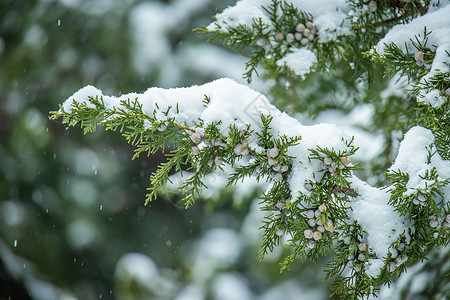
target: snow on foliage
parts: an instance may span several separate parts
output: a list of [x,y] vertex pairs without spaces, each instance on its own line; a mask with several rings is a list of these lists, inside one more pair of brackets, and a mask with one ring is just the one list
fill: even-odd
[[[450,6],[448,1],[442,1],[441,7],[413,20],[409,23],[396,25],[388,32],[384,38],[379,41],[372,51],[374,51],[381,55],[385,55],[389,45],[394,44],[401,50],[405,52],[414,54],[418,64],[424,64],[429,71],[421,78],[420,83],[425,85],[433,77],[440,73],[450,73],[450,65],[448,64],[450,49]],[[446,98],[437,89],[426,89],[420,91],[417,100],[435,107],[439,107],[446,102]],[[424,53],[416,48],[419,42],[423,42],[425,46],[435,53],[435,57],[431,63],[421,62]]]
[[[282,271],[298,256],[315,259],[332,250],[335,256],[329,263],[328,276],[340,275],[335,291],[363,298],[374,293],[379,286],[390,282],[390,275],[399,275],[405,271],[405,264],[423,259],[431,247],[448,244],[450,217],[449,200],[450,190],[450,162],[441,158],[447,153],[445,120],[432,120],[428,130],[415,124],[430,124],[419,119],[406,123],[407,130],[394,163],[387,171],[388,185],[376,188],[357,177],[354,171],[359,168],[354,156],[358,149],[354,139],[340,126],[324,123],[307,126],[273,106],[265,95],[225,77],[203,85],[173,89],[151,88],[141,94],[133,93],[117,97],[105,95],[91,85],[83,88],[67,99],[53,118],[63,117],[69,125],[81,124],[86,133],[95,130],[95,125],[102,125],[111,130],[120,130],[129,142],[136,147],[136,156],[143,152],[151,154],[160,149],[173,148],[166,163],[161,164],[152,176],[147,201],[154,200],[160,187],[180,188],[186,206],[192,205],[198,195],[208,196],[208,188],[216,189],[220,186],[246,184],[244,194],[250,192],[249,186],[258,186],[251,178],[265,182],[266,192],[261,196],[260,209],[266,212],[262,227],[261,258],[282,243],[288,243],[294,250],[282,263]],[[340,67],[339,62],[350,60],[351,69],[368,68],[361,53],[387,65],[401,80],[380,93],[380,100],[388,102],[393,98],[406,99],[410,94],[399,89],[409,86],[427,106],[429,116],[450,97],[448,55],[450,48],[449,14],[450,5],[442,5],[429,10],[421,5],[400,9],[385,3],[354,1],[258,1],[244,0],[216,15],[216,21],[203,29],[224,40],[228,46],[251,47],[248,77],[260,62],[278,75],[303,78],[323,62],[324,69]],[[387,28],[397,18],[410,23]],[[339,54],[345,49],[350,49],[357,58]],[[362,90],[370,84],[354,82]],[[419,38],[426,25],[427,31],[422,42]],[[374,25],[368,33],[362,26],[367,25]],[[356,35],[356,44],[347,45],[354,42],[348,35]],[[391,130],[390,134],[399,136],[403,132]],[[182,173],[168,176],[173,169]],[[404,82],[416,78],[417,84]],[[389,33],[380,41],[382,31]],[[328,61],[338,60],[336,66]],[[370,78],[364,73],[362,80]],[[224,173],[228,178],[216,176]],[[165,184],[172,179],[172,185]]]

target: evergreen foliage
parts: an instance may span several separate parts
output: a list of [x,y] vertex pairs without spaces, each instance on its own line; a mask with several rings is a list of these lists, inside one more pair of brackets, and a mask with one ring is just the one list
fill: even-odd
[[[341,141],[345,146],[341,149],[319,145],[308,149],[307,162],[294,155],[305,137],[277,133],[273,126],[282,122],[285,115],[262,114],[253,122],[238,122],[239,115],[233,115],[237,124],[200,118],[180,123],[178,116],[185,112],[178,106],[159,107],[157,99],[152,99],[155,108],[149,111],[139,99],[124,99],[114,105],[97,95],[91,95],[86,99],[69,98],[70,103],[51,113],[51,119],[60,119],[70,126],[80,125],[86,133],[94,131],[99,124],[109,130],[121,132],[129,143],[135,147],[135,157],[144,154],[151,155],[160,149],[165,150],[167,160],[151,175],[146,203],[156,199],[174,171],[190,174],[180,186],[185,207],[193,205],[201,188],[207,187],[203,179],[208,174],[222,171],[226,164],[234,169],[228,180],[228,185],[238,185],[244,178],[252,176],[270,183],[269,188],[260,198],[261,209],[268,212],[261,226],[263,233],[260,250],[261,259],[286,239],[293,252],[280,264],[283,272],[295,258],[315,260],[332,252],[332,258],[326,266],[326,278],[335,278],[332,288],[334,293],[345,299],[359,299],[377,294],[379,288],[404,273],[407,265],[425,259],[432,249],[449,244],[450,205],[449,147],[450,135],[449,111],[450,85],[449,72],[435,70],[430,66],[443,57],[443,64],[449,65],[450,55],[437,54],[436,46],[429,43],[430,32],[426,27],[410,41],[415,52],[393,42],[384,45],[383,52],[377,45],[394,25],[411,23],[439,4],[429,1],[348,1],[347,17],[341,31],[322,32],[313,15],[289,2],[275,0],[262,8],[266,18],[253,18],[250,24],[231,25],[218,19],[215,23],[198,30],[248,55],[245,77],[249,81],[259,69],[265,79],[274,79],[271,91],[275,103],[283,107],[292,102],[291,111],[302,109],[314,116],[320,109],[341,105],[325,100],[315,100],[337,92],[345,95],[344,112],[362,103],[372,105],[374,111],[373,130],[382,131],[386,139],[384,157],[374,165],[365,167],[376,176],[385,171],[387,176],[379,181],[387,184],[380,188],[370,187],[354,175],[361,167],[351,158],[359,150],[353,139]],[[372,228],[357,212],[357,205],[374,206],[371,196],[382,201],[384,196],[388,197],[385,207],[398,217],[396,228]],[[406,148],[416,147],[419,166],[414,172],[403,162],[405,153],[386,171],[394,155],[392,133],[395,129],[409,134]],[[382,96],[392,76],[406,77],[410,87],[400,95]],[[312,179],[294,185],[303,187],[293,191],[293,175],[300,172],[295,164],[303,164],[314,169]],[[381,253],[373,238],[378,234],[396,238],[387,247],[387,253]],[[299,71],[290,62],[290,58],[300,53],[307,55],[309,65]],[[203,113],[215,104],[214,94],[203,97]],[[424,144],[409,146],[415,135],[419,135]],[[326,90],[327,81],[334,83]]]

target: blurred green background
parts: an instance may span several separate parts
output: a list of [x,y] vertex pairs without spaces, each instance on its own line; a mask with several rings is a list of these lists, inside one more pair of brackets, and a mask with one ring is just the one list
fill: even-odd
[[84,136],[79,128],[66,129],[61,123],[48,120],[49,111],[58,110],[58,105],[80,88],[90,84],[102,89],[105,94],[115,95],[143,91],[152,86],[175,87],[199,84],[222,77],[230,77],[243,83],[244,59],[218,46],[206,43],[206,37],[192,32],[194,28],[211,23],[211,16],[234,2],[214,0],[189,1],[89,0],[38,0],[20,1],[2,0],[0,4],[0,299],[231,299],[327,299],[327,283],[321,282],[323,274],[315,271],[317,266],[293,264],[291,272],[279,275],[278,259],[284,250],[279,249],[262,263],[258,261],[258,229],[261,218],[257,204],[257,188],[237,197],[233,190],[210,190],[210,198],[216,203],[200,202],[188,210],[177,204],[177,195],[170,193],[148,206],[143,205],[150,174],[163,159],[161,154],[131,160],[133,149],[127,145],[119,134],[102,131]]

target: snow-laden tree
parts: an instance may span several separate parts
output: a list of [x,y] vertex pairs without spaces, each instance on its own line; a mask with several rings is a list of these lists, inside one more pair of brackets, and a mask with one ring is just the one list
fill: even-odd
[[[172,89],[151,88],[141,94],[133,93],[117,97],[105,95],[94,86],[86,86],[68,98],[52,116],[71,126],[80,125],[86,133],[94,131],[97,126],[105,126],[107,130],[119,131],[136,148],[135,156],[151,155],[162,148],[167,158],[151,176],[146,203],[156,199],[169,182],[178,183],[186,207],[193,205],[199,194],[208,187],[209,177],[227,173],[229,186],[248,185],[251,178],[268,183],[266,191],[260,198],[261,208],[267,214],[261,226],[263,236],[260,247],[261,259],[278,245],[285,244],[293,250],[280,264],[283,272],[295,258],[315,260],[324,255],[332,255],[325,269],[326,278],[334,277],[333,291],[345,299],[357,299],[377,294],[378,290],[405,272],[407,266],[431,257],[448,257],[432,250],[448,245],[450,220],[450,117],[450,6],[448,1],[312,1],[242,0],[215,16],[215,22],[198,30],[240,51],[248,58],[245,76],[249,82],[255,74],[267,80],[270,97],[229,79],[220,79],[200,86]],[[370,161],[358,161],[358,151],[369,147],[338,125],[325,123],[303,124],[298,113],[312,117],[329,108],[339,109],[343,118],[349,118],[349,112],[368,110],[365,130],[383,135],[382,152]],[[444,297],[449,293],[448,289],[436,289],[432,297]],[[399,146],[395,142],[402,136]]]

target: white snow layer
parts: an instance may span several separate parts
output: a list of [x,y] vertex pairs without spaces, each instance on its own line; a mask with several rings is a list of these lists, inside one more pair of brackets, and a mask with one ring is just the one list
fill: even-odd
[[[309,161],[310,149],[318,146],[339,151],[348,150],[344,140],[349,138],[342,129],[335,125],[326,123],[309,126],[303,125],[293,118],[281,112],[269,102],[265,96],[230,79],[221,79],[199,86],[172,89],[152,88],[141,94],[134,93],[117,97],[102,95],[101,91],[91,86],[83,88],[67,99],[62,106],[65,111],[71,111],[73,99],[87,103],[90,96],[101,96],[107,108],[119,107],[120,100],[135,99],[141,103],[144,113],[155,116],[160,121],[172,117],[176,123],[194,128],[200,117],[205,123],[221,122],[218,128],[224,136],[228,136],[230,125],[246,130],[246,124],[250,124],[252,129],[259,133],[262,127],[260,113],[272,116],[271,132],[275,138],[285,135],[289,137],[301,136],[300,144],[288,148],[287,155],[293,156],[291,173],[288,179],[291,191],[292,201],[296,200],[300,192],[308,194],[304,186],[306,181],[321,177],[319,160]],[[388,190],[372,187],[354,176],[349,179],[352,188],[359,194],[351,204],[352,209],[350,217],[358,221],[368,234],[368,244],[380,260],[385,256],[389,247],[409,225],[405,218],[400,216],[388,203],[390,195]],[[392,170],[399,169],[409,174],[411,183],[408,183],[411,188],[417,187],[415,178],[431,167],[427,163],[427,146],[433,142],[433,136],[430,131],[421,127],[413,127],[406,135],[400,146],[399,153]],[[450,162],[442,160],[437,154],[432,157],[431,163],[437,170],[441,177],[450,178]],[[368,267],[368,271],[372,277],[378,274],[381,263],[374,260]],[[249,148],[265,151],[257,144],[256,133],[248,136]],[[205,108],[203,100],[206,94],[211,100]],[[201,135],[203,133],[201,128],[196,128]],[[167,111],[172,106],[167,116],[163,113]],[[445,190],[444,194],[449,194],[450,190]]]
[[[431,131],[419,126],[411,128],[406,134],[400,145],[399,152],[394,164],[388,169],[392,171],[402,170],[401,171],[408,174],[409,180],[406,186],[407,188],[404,195],[417,194],[417,189],[426,190],[426,186],[432,183],[424,179],[423,178],[426,172],[431,170],[434,167],[439,175],[441,180],[443,179],[450,178],[450,161],[443,160],[439,155],[433,155],[429,164],[428,161],[429,152],[426,147],[431,150],[430,146],[434,141],[434,137]],[[443,187],[443,189],[449,190],[449,187]],[[446,191],[447,196],[449,191]]]
[[[351,187],[359,194],[351,204],[352,210],[350,217],[357,221],[368,234],[367,238],[369,247],[374,251],[378,258],[382,258],[386,255],[389,248],[392,243],[398,240],[399,235],[403,233],[407,228],[407,221],[405,217],[401,217],[399,212],[395,211],[393,207],[388,204],[390,196],[389,191],[379,189],[371,186],[356,177],[351,177]],[[370,271],[372,274],[377,272],[372,267]],[[381,266],[377,262],[371,267]]]
[[[400,24],[395,26],[387,33],[385,37],[378,42],[374,49],[378,54],[384,55],[388,44],[394,43],[403,51],[407,51],[410,53],[414,53],[418,50],[413,46],[413,42],[416,42],[416,35],[421,42],[423,38],[424,28],[429,33],[427,47],[436,52],[435,57],[431,65],[429,73],[421,78],[420,83],[424,84],[435,75],[442,72],[450,72],[449,57],[447,53],[450,52],[450,8],[449,1],[442,1],[443,3],[439,9],[433,10],[425,15],[417,18],[407,24]],[[447,100],[436,90],[423,91],[423,89],[417,97],[418,101],[428,104],[434,107],[439,107]]]
[[[350,33],[349,27],[349,23],[346,19],[348,10],[350,12],[350,7],[346,0],[317,0],[313,1],[303,0],[294,0],[290,1],[282,1],[286,3],[291,3],[300,10],[310,13],[313,17],[313,21],[318,30],[319,36],[319,42],[323,43],[332,40],[341,35],[346,35]],[[210,24],[207,28],[211,31],[219,30],[223,32],[228,32],[228,28],[238,26],[239,24],[244,25],[251,26],[254,20],[260,18],[266,24],[272,25],[269,19],[269,15],[264,11],[263,6],[267,7],[273,2],[270,0],[240,0],[234,5],[215,15],[216,21]]]
[[277,65],[281,67],[282,66],[286,66],[294,72],[297,76],[303,76],[307,74],[311,71],[311,67],[317,62],[317,58],[315,54],[311,51],[305,48],[296,48],[290,53],[281,59],[277,61]]

